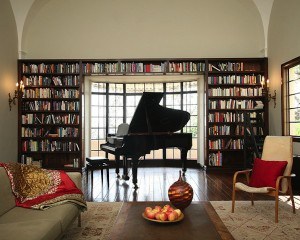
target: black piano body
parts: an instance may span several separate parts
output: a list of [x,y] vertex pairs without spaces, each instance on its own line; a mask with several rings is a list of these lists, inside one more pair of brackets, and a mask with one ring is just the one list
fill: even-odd
[[187,153],[192,147],[192,133],[176,133],[184,127],[189,120],[190,116],[189,112],[162,107],[159,103],[163,96],[163,93],[153,92],[144,92],[140,101],[136,109],[128,130],[128,134],[114,144],[106,143],[100,145],[101,150],[114,155],[116,160],[116,172],[119,176],[120,157],[123,156],[123,178],[128,180],[128,159],[132,159],[132,180],[135,187],[137,187],[137,172],[139,159],[153,150],[163,149],[175,147],[181,150],[182,169],[184,174],[186,170]]

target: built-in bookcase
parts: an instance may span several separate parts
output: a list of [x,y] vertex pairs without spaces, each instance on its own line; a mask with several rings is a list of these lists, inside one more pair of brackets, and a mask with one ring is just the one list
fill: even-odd
[[[234,169],[242,168],[245,164],[243,153],[244,130],[244,119],[245,113],[249,113],[253,123],[254,134],[260,136],[268,135],[268,103],[261,82],[267,80],[267,60],[263,58],[259,59],[214,59],[208,60],[207,85],[207,154],[206,163],[208,167],[224,169]],[[264,126],[255,124],[257,118],[264,119]]]
[[[267,58],[223,59],[193,59],[113,59],[49,60],[44,59],[38,60],[19,60],[19,81],[23,81],[25,85],[23,97],[19,100],[18,149],[19,162],[41,162],[43,167],[53,169],[62,169],[72,171],[80,171],[84,165],[83,143],[82,86],[84,76],[95,75],[146,75],[169,74],[195,74],[204,75],[206,86],[206,130],[205,165],[211,169],[227,169],[231,170],[243,167],[244,161],[243,150],[244,122],[244,113],[249,113],[254,122],[253,129],[257,136],[263,136],[268,134],[268,107],[266,95],[261,86],[261,81],[267,78]],[[263,119],[264,125],[255,126],[255,118]]]
[[81,131],[82,127],[81,120],[81,66],[79,61],[30,60],[19,61],[19,74],[24,86],[24,91],[23,96],[19,103],[19,161],[23,163],[28,163],[39,162],[42,167],[52,169],[61,169],[73,171],[81,171],[82,165],[82,136]]

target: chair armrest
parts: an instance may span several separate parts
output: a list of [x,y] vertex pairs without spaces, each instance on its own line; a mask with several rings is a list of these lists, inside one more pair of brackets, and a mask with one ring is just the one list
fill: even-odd
[[78,172],[67,172],[67,174],[79,189],[82,190],[82,177],[80,173]]
[[287,180],[288,178],[288,182],[289,180],[290,182],[292,177],[296,177],[296,174],[289,174],[291,175],[281,176],[277,177],[276,182],[276,191],[279,191],[280,187],[280,184],[282,180],[286,178]]
[[233,179],[233,186],[234,188],[238,175],[243,174],[245,174],[247,179],[248,184],[249,182],[249,175],[252,170],[253,169],[248,169],[244,170],[235,172]]

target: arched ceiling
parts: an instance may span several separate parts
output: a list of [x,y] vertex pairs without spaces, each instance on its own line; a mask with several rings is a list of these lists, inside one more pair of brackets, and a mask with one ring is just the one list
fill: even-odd
[[[38,11],[40,7],[43,7],[49,0],[10,0],[11,4],[14,14],[16,22],[18,35],[18,44],[19,58],[22,58],[23,54],[22,47],[22,40],[23,32],[26,31],[26,25],[30,24],[30,12]],[[265,57],[267,50],[267,40],[269,23],[271,11],[274,0],[252,0],[256,6],[258,10],[261,17],[262,22],[264,31],[265,43]]]

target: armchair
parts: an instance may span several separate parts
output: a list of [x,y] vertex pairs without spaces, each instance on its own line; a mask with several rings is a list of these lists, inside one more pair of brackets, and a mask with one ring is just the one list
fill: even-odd
[[[249,169],[241,171],[237,171],[234,175],[233,180],[232,205],[232,213],[234,212],[235,204],[235,199],[236,191],[244,191],[250,193],[251,197],[251,201],[252,205],[254,204],[253,197],[254,194],[266,194],[275,197],[275,222],[278,223],[278,212],[279,194],[289,194],[292,203],[293,213],[295,213],[295,205],[293,195],[291,182],[291,178],[296,175],[291,173],[293,162],[293,146],[292,137],[288,136],[266,136],[263,147],[262,158],[269,166],[269,170],[267,168],[265,173],[266,173],[270,170],[273,171],[278,162],[286,161],[284,171],[280,176],[276,176],[276,181],[273,186],[268,185],[258,186],[260,187],[251,186],[251,182],[259,180],[253,178],[258,176],[253,172],[261,169],[257,168],[255,170],[255,163],[253,169]],[[246,175],[246,184],[241,182],[237,182],[238,177],[243,174]],[[270,177],[266,175],[262,175],[262,179]]]

